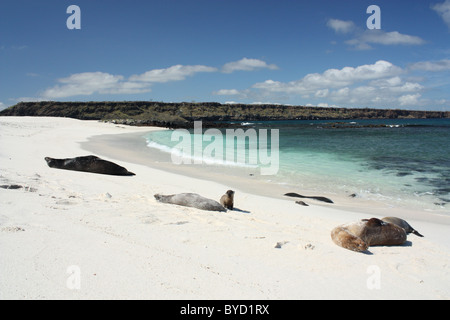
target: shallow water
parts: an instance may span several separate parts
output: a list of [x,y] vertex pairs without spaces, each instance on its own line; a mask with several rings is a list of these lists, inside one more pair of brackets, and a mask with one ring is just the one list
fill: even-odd
[[[401,120],[371,120],[345,121],[332,125],[328,121],[245,122],[244,128],[248,134],[252,130],[260,134],[262,129],[279,130],[279,169],[276,175],[267,176],[266,179],[276,183],[287,184],[297,188],[327,193],[352,194],[365,199],[381,200],[395,206],[450,213],[450,119],[405,119]],[[221,130],[223,140],[215,146],[224,147],[220,152],[210,152],[216,140],[191,131],[189,139],[193,147],[186,152],[184,159],[193,163],[200,160],[211,166],[261,167],[260,144],[252,144],[249,139],[231,144],[226,139],[225,130]],[[167,153],[181,155],[173,151],[180,145],[180,138],[172,142],[173,131],[157,131],[147,135],[148,146]],[[244,149],[246,157],[243,163],[226,157],[227,151],[237,153]],[[200,152],[194,148],[194,141],[203,141]],[[271,134],[269,134],[267,149],[271,150]],[[209,155],[202,158],[205,153]]]

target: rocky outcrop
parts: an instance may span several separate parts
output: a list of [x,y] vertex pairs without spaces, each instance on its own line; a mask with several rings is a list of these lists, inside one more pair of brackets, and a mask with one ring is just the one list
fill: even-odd
[[47,101],[45,102],[22,102],[0,112],[0,116],[27,116],[66,117],[84,120],[96,120],[113,121],[122,124],[141,126],[157,126],[175,128],[187,128],[192,127],[193,121],[202,120],[204,127],[208,127],[208,123],[213,123],[216,128],[218,122],[235,121],[239,122],[248,121],[305,120],[334,120],[367,119],[435,118],[450,118],[450,112],[382,109],[356,108],[328,108],[278,105],[221,104],[216,102],[190,103],[184,102],[180,103],[148,102],[143,101],[131,102],[59,102]]

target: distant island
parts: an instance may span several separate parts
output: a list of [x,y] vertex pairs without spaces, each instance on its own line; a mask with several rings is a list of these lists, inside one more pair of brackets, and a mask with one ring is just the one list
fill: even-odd
[[171,103],[147,101],[101,102],[63,102],[46,101],[42,102],[21,102],[0,112],[0,116],[28,116],[51,117],[65,117],[83,120],[99,120],[138,126],[155,126],[175,128],[191,128],[194,121],[202,120],[205,124],[211,126],[226,122],[261,121],[294,120],[340,120],[363,119],[392,119],[425,118],[450,118],[450,112],[430,111],[421,111],[393,109],[355,108],[338,108],[282,105],[260,104],[223,104],[215,102],[189,102]]

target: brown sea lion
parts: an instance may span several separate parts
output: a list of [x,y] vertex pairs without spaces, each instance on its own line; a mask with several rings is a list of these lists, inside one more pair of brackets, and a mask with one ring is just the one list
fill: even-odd
[[163,203],[173,204],[182,206],[191,207],[203,210],[211,211],[215,211],[226,212],[226,210],[221,204],[216,201],[209,199],[194,193],[181,193],[183,194],[167,195],[162,195],[158,194],[154,195],[155,199],[160,202]]
[[386,246],[395,245],[401,245],[405,242],[407,237],[404,229],[396,225],[382,221],[376,218],[372,218],[370,219],[365,219],[358,222],[339,226],[332,230],[331,237],[334,243],[342,247],[353,251],[362,252],[367,250],[371,246],[375,246],[382,245]]
[[235,209],[234,208],[234,196],[235,192],[232,190],[228,190],[225,195],[222,196],[220,200],[220,202],[224,208],[231,210]]
[[134,176],[135,174],[129,171],[125,168],[118,165],[112,162],[101,159],[95,156],[84,156],[82,157],[71,158],[65,159],[54,159],[47,156],[45,159],[49,167],[53,168],[76,171],[87,172],[101,174],[123,176]]
[[404,229],[407,234],[413,233],[414,234],[420,237],[424,237],[424,236],[410,226],[405,220],[395,217],[386,217],[380,220],[382,220],[382,221],[394,224]]

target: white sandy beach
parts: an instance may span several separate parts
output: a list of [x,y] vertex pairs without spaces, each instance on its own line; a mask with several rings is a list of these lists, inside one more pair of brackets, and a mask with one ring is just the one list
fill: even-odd
[[[95,152],[83,150],[81,144],[96,135],[148,132],[153,128],[128,127],[91,121],[57,118],[1,117],[0,122],[0,185],[19,185],[27,187],[16,190],[0,189],[0,299],[450,299],[450,216],[421,213],[409,216],[404,210],[385,209],[375,216],[376,210],[360,206],[347,211],[348,203],[325,205],[310,200],[308,208],[297,205],[294,199],[273,198],[239,190],[239,180],[233,186],[166,172],[131,161],[122,161],[121,149]],[[386,216],[386,213],[406,219],[424,238],[409,235],[407,245],[395,247],[370,247],[371,254],[356,253],[337,246],[330,239],[330,232],[335,226],[365,218]],[[47,166],[44,157],[68,158],[91,154],[113,161],[135,173],[135,177],[119,177],[52,169]],[[192,192],[217,200],[230,188],[236,190],[236,207],[242,210],[218,213],[158,203],[152,195]]]

